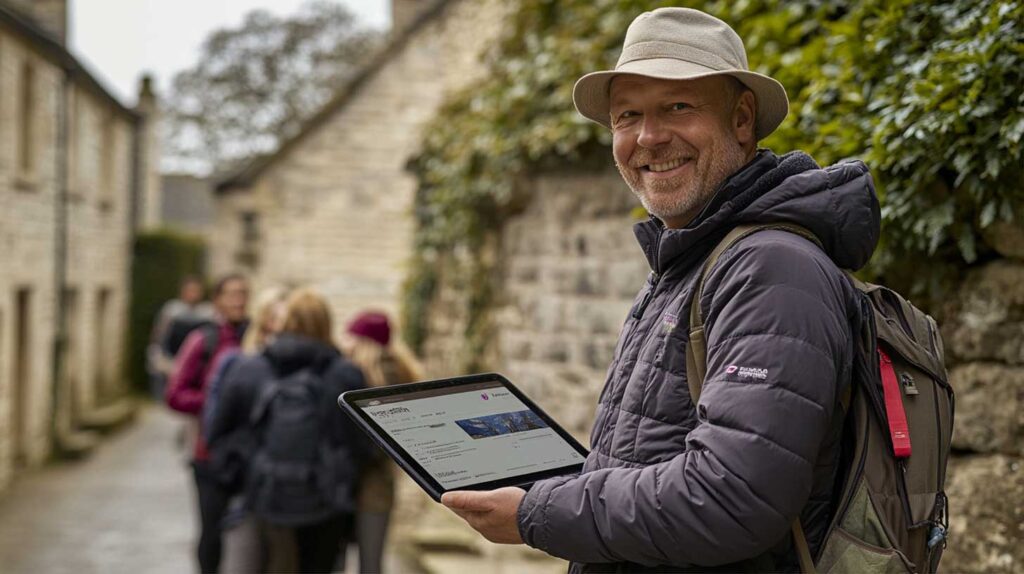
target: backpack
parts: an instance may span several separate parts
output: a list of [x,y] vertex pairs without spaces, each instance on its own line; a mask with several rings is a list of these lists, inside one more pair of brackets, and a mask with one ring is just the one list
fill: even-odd
[[[840,476],[833,516],[817,553],[812,557],[798,517],[791,528],[802,572],[935,572],[947,541],[948,505],[944,487],[952,431],[954,398],[944,365],[944,351],[936,322],[897,293],[882,286],[864,283],[846,273],[861,295],[862,314],[866,319],[858,337],[852,384],[842,396],[840,416],[844,416]],[[707,368],[706,346],[700,304],[705,278],[720,256],[737,241],[761,230],[776,229],[798,234],[821,247],[820,241],[809,231],[794,224],[746,224],[733,229],[713,250],[701,270],[690,311],[690,342],[687,349],[687,376],[693,405],[697,404]]]
[[170,357],[175,357],[186,339],[193,331],[202,330],[204,337],[204,362],[209,360],[217,346],[219,335],[219,327],[214,321],[194,314],[184,314],[172,319],[160,343],[161,349]]
[[[253,429],[248,425],[241,425],[218,438],[215,443],[210,443],[207,435],[203,437],[207,440],[209,456],[209,464],[214,476],[224,489],[233,495],[242,491],[251,456],[256,447]],[[219,362],[209,382],[203,410],[201,427],[207,432],[212,428],[215,410],[220,406],[220,401],[223,396],[223,385],[228,373],[243,355],[238,349],[227,352]]]
[[321,378],[308,367],[266,384],[258,397],[251,414],[250,425],[256,429],[256,448],[251,460],[246,487],[246,496],[249,508],[263,520],[278,526],[293,527],[315,524],[338,514],[354,511],[353,490],[357,469],[347,449],[331,446],[326,422],[331,402],[325,395]]

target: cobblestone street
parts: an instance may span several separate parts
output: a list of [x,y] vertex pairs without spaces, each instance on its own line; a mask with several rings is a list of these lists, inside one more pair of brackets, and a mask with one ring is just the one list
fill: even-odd
[[192,571],[193,499],[190,476],[174,443],[181,426],[180,419],[152,405],[141,409],[135,422],[108,439],[84,460],[60,462],[23,474],[0,500],[0,561],[4,573],[116,573],[120,572],[185,573]]

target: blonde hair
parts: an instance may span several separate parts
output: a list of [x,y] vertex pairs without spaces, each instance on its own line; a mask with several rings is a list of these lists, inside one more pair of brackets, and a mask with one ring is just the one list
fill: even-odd
[[375,340],[349,332],[345,350],[347,358],[353,362],[363,373],[368,387],[376,387],[420,381],[424,378],[423,368],[410,349],[396,337],[392,337],[388,346],[383,346]]
[[330,311],[326,301],[322,296],[309,289],[297,289],[291,293],[287,299],[285,318],[282,332],[292,333],[322,342],[331,346],[335,346],[332,337],[332,323]]
[[283,311],[282,307],[289,292],[284,288],[275,287],[262,290],[256,299],[255,307],[250,324],[246,331],[241,344],[242,351],[247,354],[255,354],[262,350],[267,344],[269,336],[273,334],[275,329],[280,323],[280,316]]

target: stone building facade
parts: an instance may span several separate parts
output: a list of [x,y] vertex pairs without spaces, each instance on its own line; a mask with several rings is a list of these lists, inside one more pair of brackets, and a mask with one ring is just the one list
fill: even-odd
[[[121,369],[129,292],[129,270],[134,223],[140,207],[142,142],[153,133],[142,115],[118,102],[64,48],[65,2],[0,2],[0,269],[0,435],[0,490],[19,468],[39,464],[55,451],[81,451],[96,439],[88,430],[112,422],[128,412]],[[156,106],[147,84],[140,96],[140,104]]]
[[354,78],[293,139],[286,141],[274,155],[258,160],[218,185],[217,216],[211,243],[211,269],[216,274],[239,269],[252,275],[255,287],[283,284],[312,286],[328,298],[339,326],[362,308],[378,308],[395,314],[411,251],[413,224],[411,209],[416,183],[404,166],[417,149],[422,126],[431,119],[448,93],[468,85],[484,71],[478,55],[499,38],[505,5],[495,0],[406,0],[393,3],[395,30],[387,47]]
[[212,241],[217,212],[213,184],[210,179],[183,173],[171,173],[160,176],[160,198],[159,223],[161,227],[172,229],[201,238],[208,244]]

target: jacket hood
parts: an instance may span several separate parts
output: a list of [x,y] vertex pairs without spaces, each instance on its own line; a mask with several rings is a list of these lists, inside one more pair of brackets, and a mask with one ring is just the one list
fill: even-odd
[[320,341],[289,333],[282,333],[274,338],[273,342],[265,349],[264,354],[277,373],[283,377],[301,369],[310,367],[318,373],[323,372],[329,367],[332,362],[341,356],[337,349]]
[[682,229],[667,229],[655,218],[636,224],[634,231],[653,270],[659,274],[679,258],[700,259],[734,226],[747,223],[794,223],[807,228],[819,238],[827,255],[842,269],[856,270],[864,266],[872,255],[880,236],[880,209],[873,182],[867,167],[860,160],[846,160],[822,169],[808,154],[797,151],[779,156],[768,150],[759,150],[754,159],[727,180],[693,223]]

